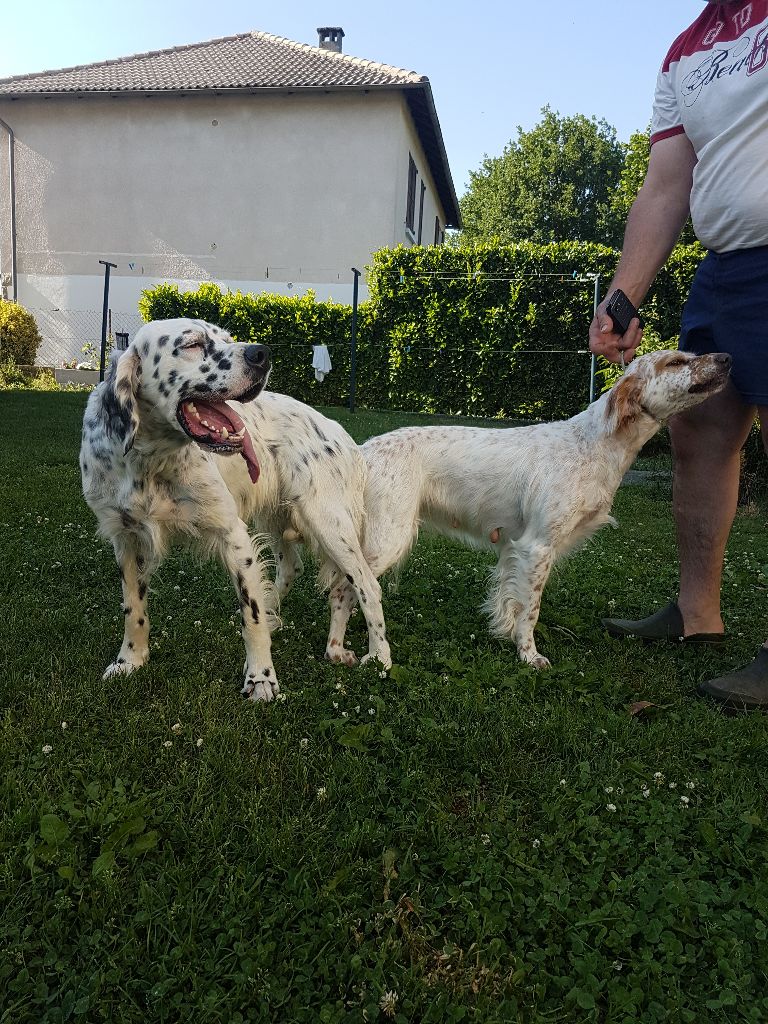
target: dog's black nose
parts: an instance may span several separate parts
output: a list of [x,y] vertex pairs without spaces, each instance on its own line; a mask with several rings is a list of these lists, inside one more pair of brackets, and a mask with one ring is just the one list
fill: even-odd
[[257,344],[250,344],[245,347],[244,352],[244,357],[246,362],[251,368],[265,371],[270,368],[271,360],[271,354],[268,346]]

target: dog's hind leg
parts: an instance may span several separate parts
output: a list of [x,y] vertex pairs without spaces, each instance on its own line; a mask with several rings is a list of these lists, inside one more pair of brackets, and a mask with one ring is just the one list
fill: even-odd
[[542,593],[549,576],[554,560],[554,550],[549,546],[536,542],[517,541],[505,544],[500,553],[499,561],[494,570],[494,581],[484,608],[491,618],[491,631],[497,635],[514,638],[520,659],[538,669],[549,668],[550,662],[536,650],[534,629],[539,617]]
[[118,674],[127,674],[144,665],[149,657],[149,623],[146,598],[149,583],[154,566],[131,534],[122,534],[113,538],[113,546],[121,574],[123,599],[124,635],[120,651],[115,661],[108,666],[103,675],[104,680]]
[[360,662],[375,658],[386,668],[391,667],[391,653],[386,637],[380,585],[365,559],[358,537],[356,525],[348,510],[342,507],[324,508],[321,513],[313,506],[303,508],[295,514],[305,519],[305,523],[298,522],[302,535],[316,537],[327,559],[336,566],[339,577],[344,578],[352,587],[359,602],[368,627],[369,647],[368,653]]
[[242,693],[252,700],[271,701],[280,691],[271,655],[271,648],[268,606],[261,565],[246,526],[240,519],[235,519],[228,532],[220,532],[216,552],[226,567],[235,586],[239,598],[242,617],[242,634],[246,649],[245,677]]
[[357,602],[357,595],[354,588],[345,577],[336,575],[332,583],[329,595],[329,601],[331,612],[331,618],[329,634],[325,655],[328,660],[335,663],[342,663],[350,666],[357,663],[357,657],[351,649],[345,648],[344,643],[346,630],[351,613]]

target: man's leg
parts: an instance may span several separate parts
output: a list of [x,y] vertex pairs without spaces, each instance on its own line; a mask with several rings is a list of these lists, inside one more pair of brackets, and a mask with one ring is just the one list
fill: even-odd
[[673,418],[669,425],[675,459],[674,480],[674,507],[680,568],[680,589],[678,602],[685,629],[685,635],[723,632],[723,625],[720,613],[720,593],[724,552],[737,507],[741,450],[755,416],[755,407],[744,402],[730,382],[726,389],[698,406]]

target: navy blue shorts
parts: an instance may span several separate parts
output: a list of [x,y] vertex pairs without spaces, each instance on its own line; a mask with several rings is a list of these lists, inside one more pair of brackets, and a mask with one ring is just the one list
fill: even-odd
[[731,378],[745,403],[768,406],[768,245],[757,248],[720,253],[709,251],[696,272],[682,316],[679,349],[696,354],[702,354],[716,351],[729,353],[733,359]]

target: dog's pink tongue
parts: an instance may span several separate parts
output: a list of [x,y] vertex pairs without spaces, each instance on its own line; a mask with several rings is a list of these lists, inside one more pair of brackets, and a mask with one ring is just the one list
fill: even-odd
[[246,429],[243,439],[243,448],[241,453],[247,464],[249,475],[251,480],[254,484],[258,481],[260,473],[260,469],[249,433]]

